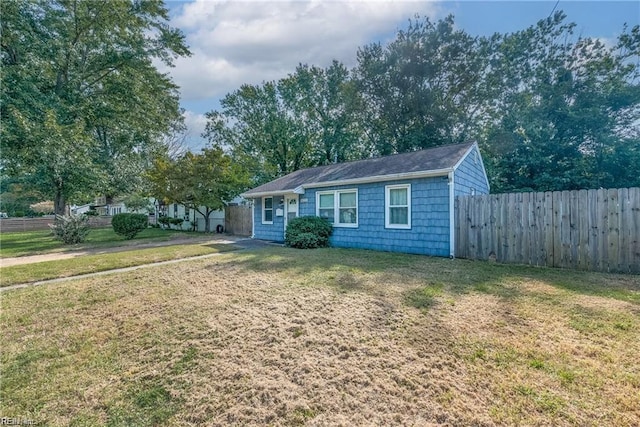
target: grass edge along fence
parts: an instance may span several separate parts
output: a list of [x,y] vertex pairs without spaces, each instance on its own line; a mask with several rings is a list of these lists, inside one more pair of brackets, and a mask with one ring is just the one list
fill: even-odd
[[495,260],[499,262],[570,268],[583,270],[607,272],[640,273],[640,188],[632,188],[497,194],[474,196],[458,196],[455,200],[455,252],[457,257],[470,259]]

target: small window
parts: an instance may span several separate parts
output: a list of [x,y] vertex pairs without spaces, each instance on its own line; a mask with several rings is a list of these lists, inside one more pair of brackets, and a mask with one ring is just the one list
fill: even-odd
[[352,225],[357,223],[357,194],[354,190],[353,192],[339,192],[339,219],[338,223],[343,224]]
[[317,192],[317,200],[316,215],[326,219],[335,226],[350,227],[357,227],[358,223],[357,190],[336,190],[336,191]]
[[407,229],[411,228],[411,187],[409,183],[404,185],[385,186],[385,228],[394,228]]
[[322,218],[326,219],[331,223],[335,223],[335,218],[334,211],[335,213],[334,204],[334,193],[328,193],[326,194],[319,194],[318,209],[318,216]]
[[272,224],[273,222],[273,197],[266,197],[264,198],[263,198],[262,221],[263,224]]

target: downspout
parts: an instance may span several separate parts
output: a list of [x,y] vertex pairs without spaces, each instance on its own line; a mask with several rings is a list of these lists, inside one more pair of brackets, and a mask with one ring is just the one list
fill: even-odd
[[251,237],[252,239],[255,238],[255,214],[254,209],[255,211],[255,200],[257,199],[252,199],[251,208],[251,216],[252,228]]
[[451,259],[455,258],[455,199],[454,201],[455,193],[455,181],[454,179],[455,175],[455,171],[451,171],[448,175],[449,195],[449,234],[450,244],[449,255]]

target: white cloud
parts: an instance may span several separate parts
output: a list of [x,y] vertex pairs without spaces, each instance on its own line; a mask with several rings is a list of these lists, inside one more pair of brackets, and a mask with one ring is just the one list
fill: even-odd
[[199,100],[209,98],[219,98],[247,83],[254,84],[283,77],[292,72],[299,63],[327,66],[334,59],[340,60],[348,66],[354,66],[357,48],[385,36],[392,35],[396,29],[417,13],[424,16],[433,16],[436,11],[436,3],[420,1],[327,1],[315,0],[293,1],[238,1],[196,0],[181,7],[178,14],[172,20],[172,24],[186,33],[193,56],[177,60],[174,68],[169,70],[175,81],[181,88],[183,100]]
[[199,152],[205,145],[207,141],[200,136],[204,132],[207,120],[205,116],[206,115],[186,110],[183,114],[185,120],[185,124],[187,128],[187,132],[185,137],[185,141],[187,148],[194,152]]

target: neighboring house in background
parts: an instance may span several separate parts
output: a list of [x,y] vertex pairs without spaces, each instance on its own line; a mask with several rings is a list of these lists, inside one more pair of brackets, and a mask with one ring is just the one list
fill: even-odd
[[[91,204],[91,209],[97,211],[99,216],[113,216],[120,213],[138,213],[138,211],[132,211],[128,210],[125,204],[122,200],[115,198],[103,196],[98,196],[95,200],[93,204]],[[148,210],[144,210],[144,214],[148,212]]]
[[152,207],[155,199],[149,197],[149,203],[147,208],[137,209],[132,209],[128,208],[123,200],[116,198],[100,196],[95,198],[94,202],[92,203],[81,205],[72,205],[70,208],[70,212],[76,214],[86,214],[90,211],[96,211],[99,216],[113,216],[120,213],[138,213],[147,214]]
[[[184,220],[181,226],[181,230],[191,230],[195,227],[195,231],[205,231],[205,217],[194,209],[187,209],[184,205],[173,203],[167,205],[156,204],[157,210],[156,219],[165,216],[171,218],[179,218]],[[209,216],[210,227],[209,228],[210,232],[215,232],[221,228],[224,229],[225,221],[225,210],[213,211]],[[204,207],[202,207],[201,211],[205,211]],[[172,228],[176,227],[174,224]]]
[[71,205],[70,208],[70,212],[73,214],[77,215],[86,214],[90,211],[93,204],[85,204],[83,205]]
[[253,238],[283,242],[288,221],[298,216],[321,216],[333,224],[332,245],[338,247],[357,248],[440,256],[454,256],[454,197],[460,195],[488,194],[489,183],[477,143],[465,143],[382,157],[299,170],[246,192],[242,196],[253,200]]

